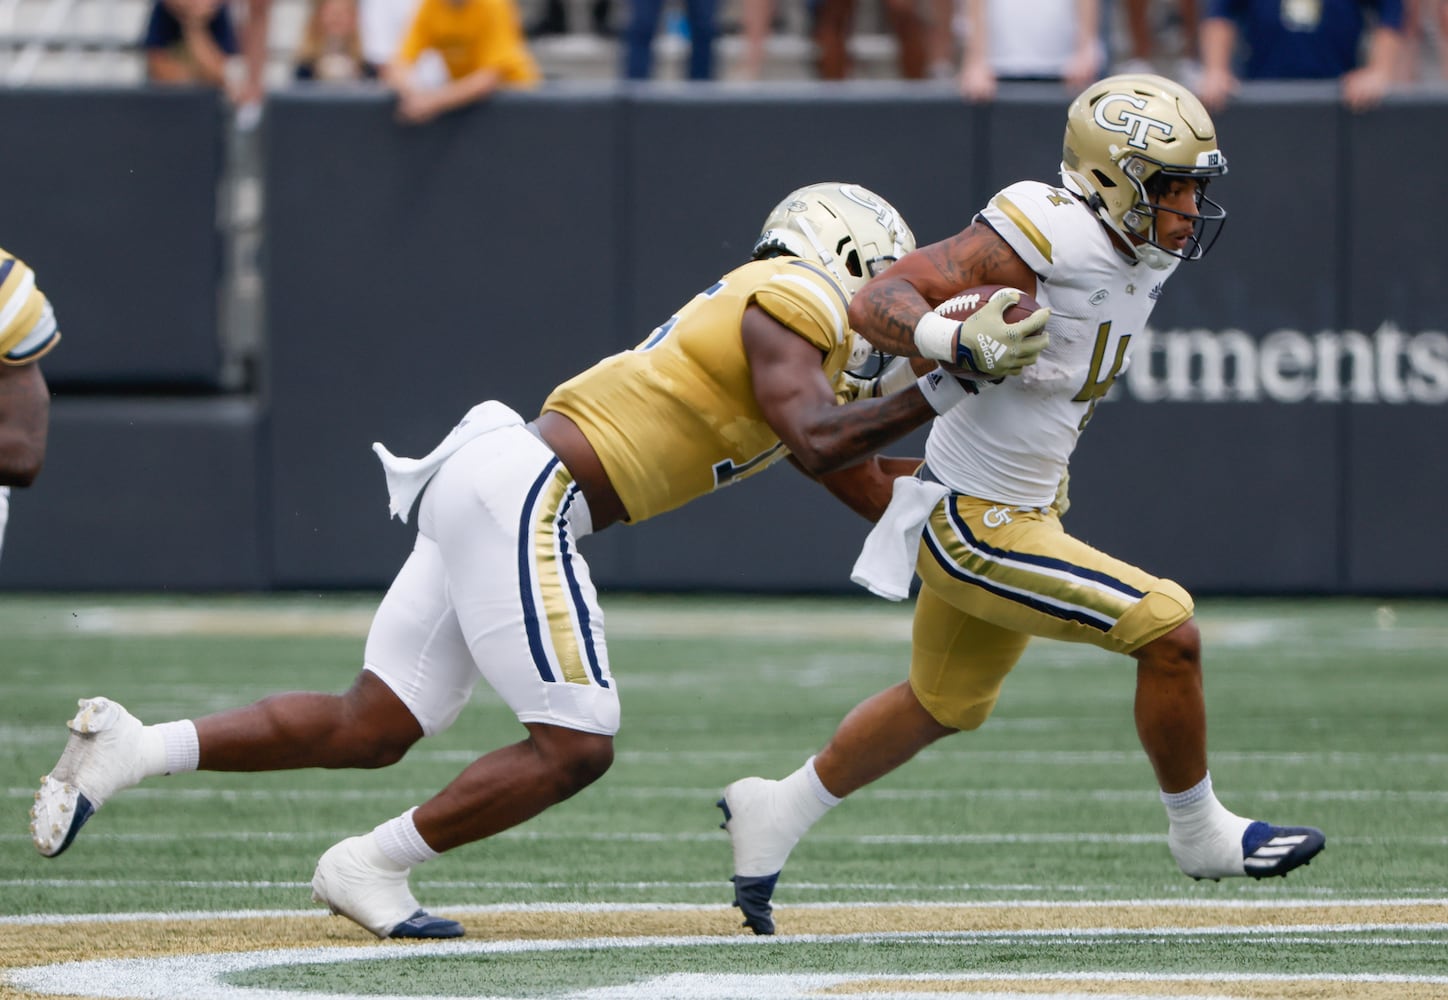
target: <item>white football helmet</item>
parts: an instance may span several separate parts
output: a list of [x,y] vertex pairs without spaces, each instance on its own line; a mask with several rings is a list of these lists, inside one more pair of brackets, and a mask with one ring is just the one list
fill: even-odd
[[873,276],[916,247],[915,237],[898,212],[882,197],[858,185],[835,182],[812,184],[792,192],[771,211],[753,248],[754,257],[766,256],[771,252],[782,252],[821,263],[851,295]]
[[[1064,186],[1081,196],[1102,221],[1131,245],[1138,259],[1156,269],[1166,268],[1175,259],[1194,260],[1203,256],[1218,237],[1227,212],[1204,194],[1209,180],[1227,173],[1227,160],[1218,148],[1214,125],[1206,109],[1190,91],[1172,80],[1147,73],[1112,76],[1091,85],[1074,100],[1068,110],[1061,169]],[[1157,241],[1157,197],[1164,182],[1189,179],[1198,185],[1198,213],[1194,218],[1194,236],[1180,252]]]

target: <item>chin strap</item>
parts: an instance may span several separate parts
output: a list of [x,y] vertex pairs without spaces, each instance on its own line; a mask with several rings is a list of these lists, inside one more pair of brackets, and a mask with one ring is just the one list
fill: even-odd
[[1171,254],[1150,242],[1134,243],[1131,238],[1132,234],[1114,224],[1105,208],[1104,201],[1099,193],[1093,192],[1089,197],[1083,198],[1084,204],[1097,216],[1099,221],[1113,238],[1113,242],[1123,255],[1142,263],[1152,270],[1168,270],[1174,261],[1180,259],[1175,255]]
[[1137,259],[1153,270],[1164,270],[1169,269],[1174,261],[1181,259],[1175,255],[1169,253],[1150,243],[1145,243],[1133,247]]

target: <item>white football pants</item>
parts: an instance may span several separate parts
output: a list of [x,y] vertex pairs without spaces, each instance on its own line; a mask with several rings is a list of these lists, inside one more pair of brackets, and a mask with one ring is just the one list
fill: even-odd
[[378,608],[366,643],[365,668],[383,680],[411,710],[427,734],[441,732],[456,720],[480,674],[524,723],[537,722],[611,736],[619,730],[620,709],[616,686],[610,673],[601,612],[588,566],[575,544],[593,530],[585,499],[565,467],[527,427],[513,424],[481,435],[450,456],[430,481],[419,505],[416,545]]

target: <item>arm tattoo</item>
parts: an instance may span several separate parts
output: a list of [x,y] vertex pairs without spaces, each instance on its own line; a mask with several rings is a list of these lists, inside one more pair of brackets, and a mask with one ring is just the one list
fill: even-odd
[[[877,347],[891,354],[906,355],[917,353],[914,343],[914,328],[919,319],[930,306],[908,281],[900,280],[892,282],[883,282],[861,290],[856,297],[864,300],[864,311],[871,319],[860,332]],[[852,319],[855,313],[852,302]]]
[[1020,285],[1031,273],[1009,245],[984,222],[977,221],[959,234],[916,251],[876,279],[867,283],[856,295],[849,308],[852,327],[879,348],[892,354],[918,356],[913,334],[920,317],[930,309],[966,288],[995,283]]
[[965,231],[940,245],[946,252],[938,255],[938,267],[942,286],[952,289],[942,297],[931,302],[933,306],[961,290],[987,284],[1014,284],[1021,280],[1017,273],[1025,266],[1013,249],[986,223],[977,221]]
[[816,472],[827,472],[851,463],[897,440],[926,423],[937,414],[921,393],[913,388],[880,398],[858,401],[835,407],[827,429],[816,438],[818,465]]

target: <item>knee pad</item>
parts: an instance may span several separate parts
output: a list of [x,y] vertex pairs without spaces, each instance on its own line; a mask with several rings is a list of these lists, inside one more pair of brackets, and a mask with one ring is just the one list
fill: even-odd
[[1151,641],[1171,631],[1194,615],[1194,602],[1188,592],[1174,581],[1165,578],[1156,580],[1153,586],[1133,608],[1120,618],[1111,632],[1120,642],[1123,652],[1130,654]]
[[916,698],[930,715],[942,725],[961,731],[971,731],[980,727],[990,715],[998,699],[994,697],[985,700],[969,703],[960,700],[926,696],[916,689]]

